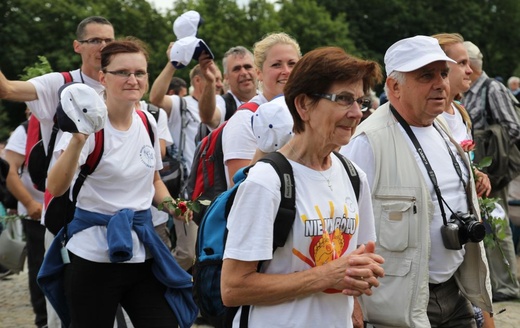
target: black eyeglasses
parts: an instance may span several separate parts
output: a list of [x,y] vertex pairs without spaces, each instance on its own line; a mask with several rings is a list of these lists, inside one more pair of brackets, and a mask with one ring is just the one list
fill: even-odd
[[99,45],[103,43],[101,42],[105,42],[107,44],[114,41],[114,39],[110,38],[89,38],[91,39],[82,40],[78,40],[78,42],[83,43],[85,43],[93,45]]
[[134,75],[136,79],[144,79],[147,75],[148,73],[144,71],[140,71],[132,72],[124,70],[109,71],[105,70],[104,71],[105,73],[109,73],[118,77],[122,78],[129,79],[131,75]]
[[313,96],[329,100],[330,101],[335,102],[341,105],[347,107],[348,110],[355,102],[359,105],[361,112],[367,111],[371,104],[371,100],[363,97],[356,99],[350,94],[313,94]]

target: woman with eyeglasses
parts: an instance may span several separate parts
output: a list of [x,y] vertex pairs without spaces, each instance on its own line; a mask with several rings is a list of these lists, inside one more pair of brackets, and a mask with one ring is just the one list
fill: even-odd
[[[65,294],[72,327],[113,327],[118,303],[125,309],[135,327],[189,327],[195,318],[197,311],[191,298],[191,277],[180,268],[154,231],[150,209],[152,202],[159,204],[169,194],[158,173],[162,166],[156,122],[151,114],[145,113],[149,129],[134,107],[148,88],[147,51],[136,38],[108,43],[101,52],[101,70],[98,77],[105,89],[105,101],[108,115],[104,128],[103,154],[97,167],[86,179],[78,195],[74,219],[67,227],[67,241],[65,247],[71,262],[65,265],[63,279]],[[49,174],[47,188],[52,195],[61,195],[73,184],[81,166],[95,147],[94,134],[70,133],[62,138],[57,150],[62,152]],[[117,251],[117,246],[123,244],[129,250],[123,254]]]
[[[348,143],[362,116],[361,110],[363,96],[382,76],[378,63],[356,58],[335,47],[315,49],[303,56],[294,67],[284,89],[285,99],[294,122],[294,137],[278,151],[288,159],[293,171],[296,197],[296,213],[292,227],[284,246],[273,251],[273,223],[281,201],[280,180],[272,165],[262,162],[256,163],[249,171],[247,178],[239,187],[228,218],[228,234],[224,257],[221,286],[223,302],[227,307],[251,305],[248,317],[249,327],[353,327],[354,296],[373,294],[371,288],[379,285],[379,278],[384,276],[383,259],[374,253],[375,230],[370,191],[366,175],[355,165],[359,180],[359,198],[339,155],[333,151]],[[233,327],[238,327],[242,312],[240,309],[234,318]]]

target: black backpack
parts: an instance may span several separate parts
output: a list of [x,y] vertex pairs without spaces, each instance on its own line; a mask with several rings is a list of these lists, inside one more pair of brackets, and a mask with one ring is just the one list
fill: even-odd
[[[47,175],[51,159],[52,158],[57,136],[59,129],[56,118],[51,134],[49,143],[46,151],[42,139],[40,128],[40,123],[34,115],[30,115],[27,132],[26,154],[25,163],[35,189],[44,192]],[[61,72],[64,79],[64,85],[73,81],[72,76],[70,72]]]
[[10,194],[7,188],[6,182],[10,167],[9,163],[2,158],[0,156],[0,201],[4,204],[6,209],[9,208],[6,204],[6,199]]

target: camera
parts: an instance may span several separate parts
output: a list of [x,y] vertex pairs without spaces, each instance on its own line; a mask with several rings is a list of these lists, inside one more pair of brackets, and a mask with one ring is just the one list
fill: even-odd
[[486,232],[485,226],[472,214],[457,212],[452,214],[449,221],[441,227],[441,233],[445,249],[458,250],[462,249],[462,245],[466,244],[469,241],[477,243],[484,239]]

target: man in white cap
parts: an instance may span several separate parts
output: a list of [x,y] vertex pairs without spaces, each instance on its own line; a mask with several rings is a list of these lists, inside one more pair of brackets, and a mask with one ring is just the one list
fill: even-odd
[[[501,83],[489,77],[483,70],[483,55],[478,47],[470,41],[465,41],[464,45],[468,53],[471,68],[474,72],[470,75],[471,87],[464,95],[463,102],[473,122],[473,129],[477,131],[487,129],[492,124],[498,123],[507,133],[511,142],[519,145],[520,137],[520,121],[514,105],[516,100],[510,91]],[[501,248],[485,248],[488,255],[491,278],[491,283],[494,301],[506,301],[520,298],[520,285],[517,279],[515,249],[508,217],[506,212],[505,219],[508,223],[503,225],[504,237],[497,240]],[[507,208],[508,190],[509,180],[502,180],[496,176],[505,177],[506,175],[489,172],[493,188],[490,197],[500,197],[499,203],[503,208]],[[507,158],[509,154],[501,154],[497,153],[498,157],[493,157],[493,161],[497,163],[500,158]],[[511,185],[515,189],[517,189],[519,178],[518,176]],[[504,260],[510,262],[509,266],[504,266]],[[499,152],[501,148],[497,147],[492,153]],[[475,138],[478,147],[480,138]]]
[[[370,298],[360,297],[365,321],[376,327],[476,327],[471,302],[490,312],[492,308],[487,264],[482,242],[474,242],[484,236],[483,226],[478,222],[479,210],[470,165],[460,146],[454,141],[445,122],[437,118],[446,107],[449,97],[448,62],[453,62],[441,49],[436,39],[423,35],[397,41],[387,51],[384,57],[387,75],[385,89],[389,102],[381,106],[358,127],[352,141],[341,151],[366,171],[372,191],[377,237],[376,253],[384,257],[385,277],[381,279],[381,284]],[[468,225],[455,216],[469,217],[468,222],[473,224],[472,240],[466,240],[458,231],[466,231]]]

